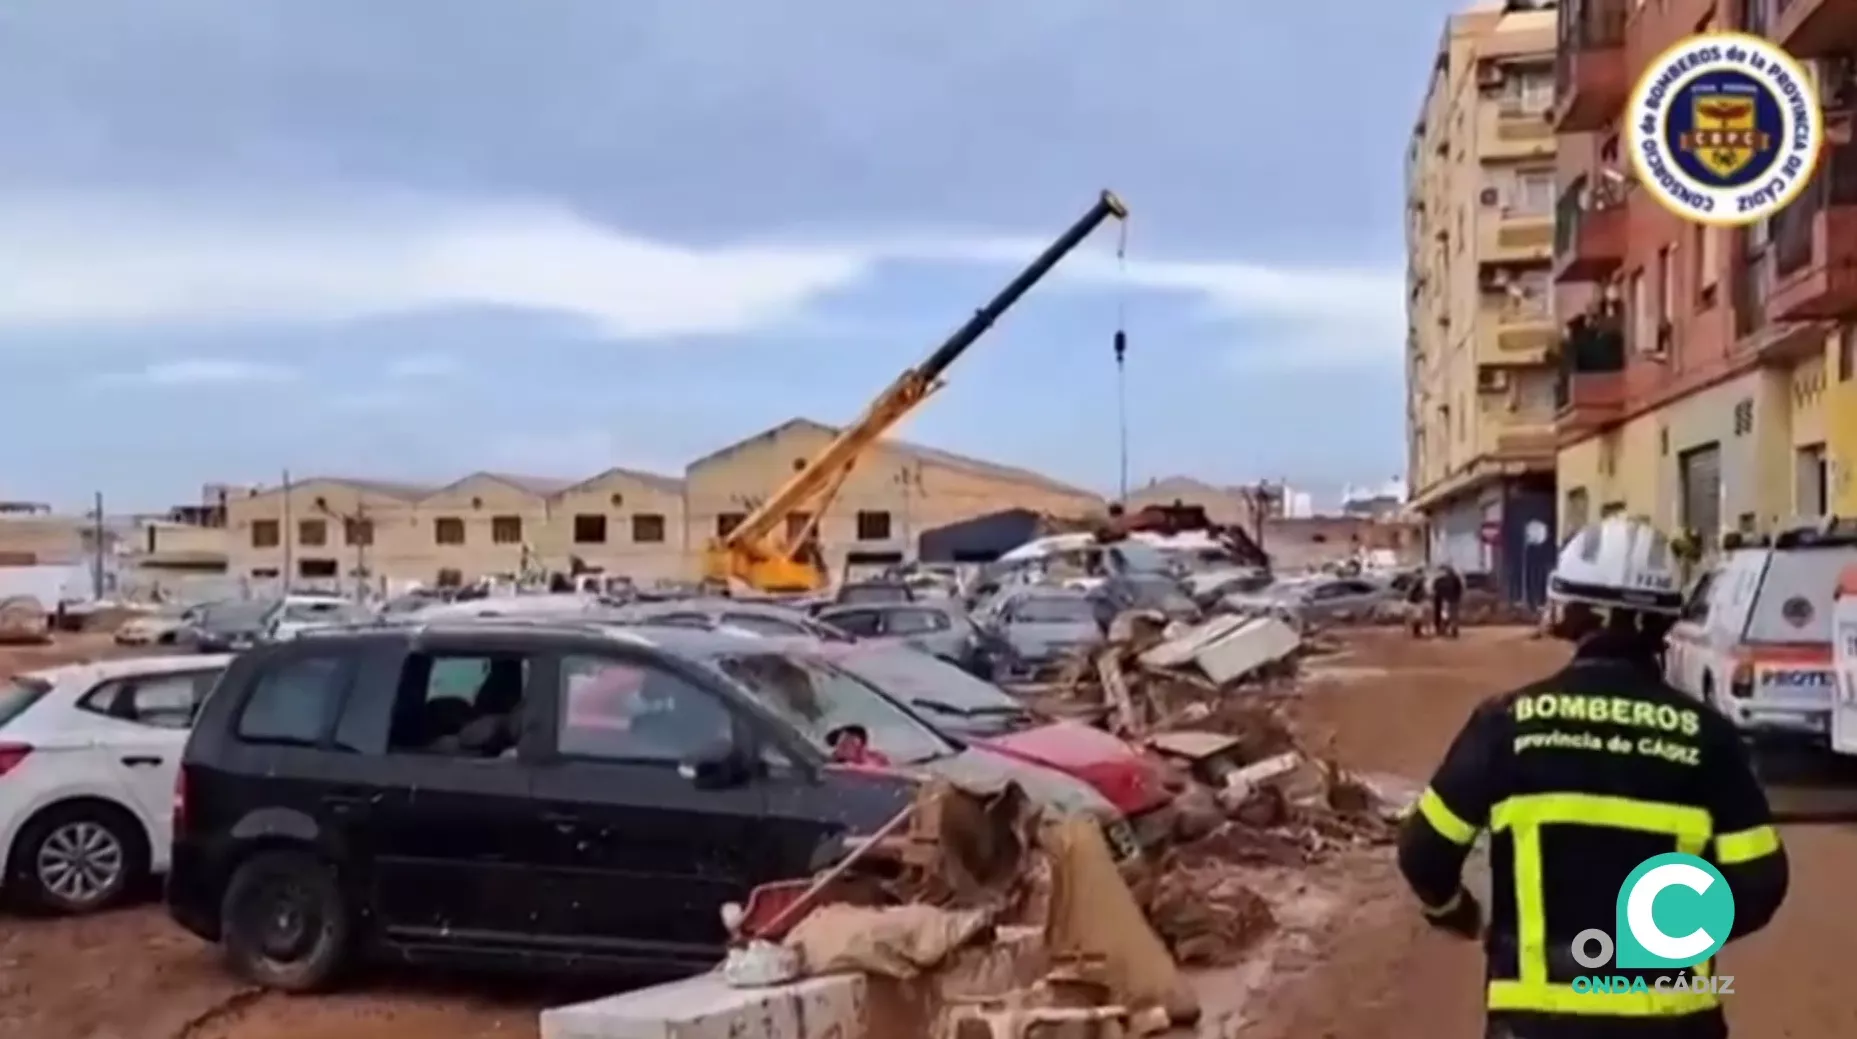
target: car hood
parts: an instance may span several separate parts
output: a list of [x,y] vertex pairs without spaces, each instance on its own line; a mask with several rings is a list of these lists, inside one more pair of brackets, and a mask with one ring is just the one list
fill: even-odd
[[932,776],[945,779],[966,789],[989,790],[1002,787],[1009,782],[1017,783],[1037,805],[1061,815],[1084,815],[1109,820],[1120,818],[1122,813],[1110,801],[1084,780],[1018,756],[975,744],[956,754],[914,766]]
[[1163,775],[1157,767],[1127,743],[1105,731],[1075,722],[1059,721],[984,740],[984,745],[997,753],[1060,772],[1088,784],[1125,815],[1134,816],[1166,804],[1172,799]]
[[1008,625],[1004,632],[1005,639],[1014,649],[1023,652],[1045,649],[1050,647],[1075,645],[1096,642],[1102,635],[1096,624],[1089,622],[1055,622],[1051,623],[1016,623]]

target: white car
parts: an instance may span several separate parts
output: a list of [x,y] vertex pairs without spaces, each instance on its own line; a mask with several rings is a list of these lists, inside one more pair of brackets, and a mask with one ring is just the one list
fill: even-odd
[[188,732],[198,707],[232,658],[229,654],[128,658],[51,668],[0,680],[0,893],[41,909],[74,915],[110,906],[147,876],[165,873],[169,858],[173,793]]

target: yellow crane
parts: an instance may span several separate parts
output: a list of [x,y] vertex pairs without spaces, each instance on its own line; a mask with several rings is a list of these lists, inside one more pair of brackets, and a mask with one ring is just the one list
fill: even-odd
[[[1117,195],[1105,190],[1088,212],[1063,233],[1027,267],[920,364],[905,371],[876,397],[864,412],[723,537],[713,540],[706,550],[705,575],[709,580],[768,593],[809,593],[830,585],[816,529],[854,467],[867,451],[940,386],[943,373],[1034,285],[1110,217],[1125,221],[1129,212]],[[805,524],[789,524],[788,518],[805,513]]]

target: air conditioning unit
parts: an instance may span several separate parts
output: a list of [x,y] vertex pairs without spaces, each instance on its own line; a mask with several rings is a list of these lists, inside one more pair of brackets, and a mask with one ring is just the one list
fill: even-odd
[[1498,188],[1492,187],[1486,187],[1480,192],[1479,199],[1480,204],[1485,207],[1492,207],[1498,205],[1501,199],[1501,194]]
[[1495,393],[1506,392],[1510,386],[1510,374],[1506,369],[1490,366],[1483,366],[1478,369],[1477,388],[1480,393]]

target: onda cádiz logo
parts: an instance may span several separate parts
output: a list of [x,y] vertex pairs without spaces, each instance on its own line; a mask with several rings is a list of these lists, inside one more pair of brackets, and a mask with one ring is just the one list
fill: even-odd
[[[1570,948],[1575,962],[1591,971],[1610,965],[1621,970],[1689,968],[1706,961],[1725,944],[1734,924],[1734,898],[1727,882],[1715,866],[1700,857],[1682,853],[1669,853],[1649,858],[1633,870],[1620,889],[1616,906],[1615,936],[1595,927],[1576,935]],[[1696,974],[1654,977],[1597,974],[1574,977],[1572,986],[1576,992],[1694,991],[1699,989],[1719,994],[1732,994],[1733,976]]]

